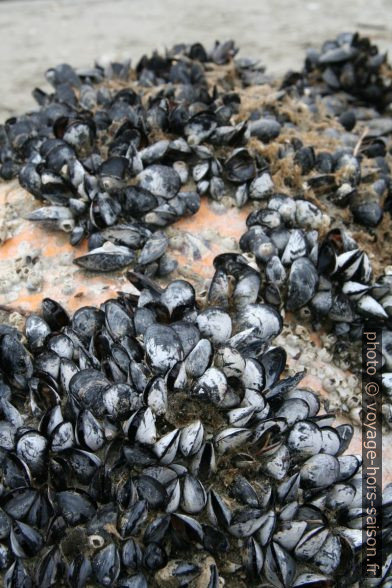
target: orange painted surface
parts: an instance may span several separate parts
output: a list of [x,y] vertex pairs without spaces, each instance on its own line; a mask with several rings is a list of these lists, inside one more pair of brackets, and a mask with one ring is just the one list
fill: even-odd
[[[132,287],[124,275],[129,268],[115,272],[102,274],[85,271],[72,263],[72,259],[87,252],[87,239],[75,247],[70,245],[68,235],[61,231],[49,231],[37,223],[25,220],[18,224],[13,235],[0,246],[0,272],[2,264],[27,255],[29,251],[38,250],[41,264],[43,281],[41,291],[32,293],[22,282],[17,286],[17,296],[13,295],[11,300],[8,292],[0,291],[0,305],[5,305],[16,310],[20,309],[26,312],[38,310],[43,296],[54,298],[65,305],[71,312],[84,304],[98,305],[111,296],[115,296],[117,291],[132,291]],[[245,229],[245,222],[249,210],[233,208],[222,212],[215,211],[207,199],[203,197],[199,212],[193,216],[184,218],[171,227],[172,231],[191,235],[202,242],[202,256],[196,260],[189,254],[188,247],[177,249],[172,248],[167,252],[178,260],[180,272],[184,269],[203,278],[210,278],[213,273],[213,258],[222,251],[221,240],[228,237],[238,240]],[[18,187],[14,189],[7,188],[7,184],[1,184],[0,189],[0,207],[13,205],[24,196],[29,203],[31,209],[43,205]],[[65,276],[73,285],[73,291],[67,294],[62,291]],[[69,261],[60,263],[58,257],[69,254]]]
[[67,253],[74,257],[84,254],[87,250],[86,242],[75,248],[69,244],[67,234],[58,232],[50,233],[32,222],[26,221],[21,224],[17,234],[5,242],[0,248],[0,263],[10,259],[15,259],[26,254],[26,243],[31,244],[32,249],[40,250],[40,259],[44,258],[47,267],[43,269],[43,283],[41,291],[31,293],[22,283],[16,300],[9,302],[6,294],[0,295],[0,304],[5,304],[9,307],[26,311],[35,311],[39,309],[41,300],[44,296],[53,298],[66,305],[68,311],[73,311],[83,304],[99,304],[109,297],[116,295],[117,290],[121,289],[119,276],[99,276],[95,275],[87,276],[71,262],[67,268],[67,273],[71,275],[75,285],[74,292],[70,295],[64,294],[61,289],[62,276],[65,270],[65,264],[59,265],[58,256]]
[[214,229],[220,236],[227,236],[239,239],[245,230],[245,222],[250,210],[246,207],[239,209],[235,207],[230,209],[226,209],[225,212],[219,213],[215,212],[206,197],[201,198],[201,205],[199,211],[195,215],[183,218],[176,223],[175,227],[179,229],[197,234],[207,228]]
[[240,209],[234,207],[221,212],[215,211],[212,206],[205,197],[201,199],[201,205],[199,211],[195,215],[183,218],[173,225],[173,228],[182,232],[191,234],[198,238],[202,239],[206,246],[202,258],[194,260],[188,255],[178,251],[174,250],[170,253],[178,260],[180,266],[185,267],[198,276],[204,278],[211,278],[214,272],[213,261],[216,256],[223,252],[221,241],[225,238],[234,238],[237,242],[246,229],[246,219],[249,213],[249,208],[245,207]]

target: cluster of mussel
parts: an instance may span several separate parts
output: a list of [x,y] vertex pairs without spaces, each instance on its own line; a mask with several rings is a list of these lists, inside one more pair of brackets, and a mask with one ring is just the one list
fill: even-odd
[[[386,423],[392,425],[391,380],[392,358],[390,354],[392,299],[392,275],[386,274],[374,280],[371,266],[368,256],[345,229],[331,229],[321,240],[316,229],[304,230],[305,223],[314,227],[323,222],[323,215],[316,205],[304,200],[295,200],[283,194],[275,194],[268,202],[267,207],[251,212],[247,219],[247,230],[240,239],[241,249],[253,258],[232,254],[232,258],[247,266],[253,281],[246,286],[260,298],[280,309],[299,312],[303,320],[311,320],[316,330],[322,326],[333,331],[340,341],[335,351],[344,359],[350,352],[350,343],[361,339],[363,329],[368,325],[382,329],[383,380],[385,395],[383,410]],[[213,280],[220,284],[229,283],[228,276],[224,276],[221,269],[217,269]]]
[[324,43],[320,51],[313,49],[308,50],[305,65],[305,70],[312,79],[313,83],[320,80],[332,91],[346,91],[355,97],[377,106],[382,109],[389,105],[392,101],[392,91],[386,70],[387,53],[379,53],[377,46],[372,44],[368,38],[360,37],[359,33],[344,33],[337,36],[336,40],[329,40]]
[[[166,56],[143,57],[133,73],[137,81],[130,82],[130,63],[77,71],[64,64],[46,72],[55,89],[53,94],[34,91],[41,110],[7,121],[2,129],[0,155],[3,178],[17,173],[22,186],[48,205],[31,212],[30,219],[70,232],[71,243],[78,243],[85,235],[89,235],[89,252],[74,261],[85,269],[107,272],[131,265],[138,271],[153,276],[167,276],[176,266],[176,261],[170,257],[164,227],[186,214],[197,213],[204,193],[217,200],[232,192],[238,207],[250,200],[261,208],[248,216],[248,231],[241,237],[240,248],[253,253],[266,272],[266,302],[306,313],[308,303],[315,324],[332,322],[338,335],[350,335],[353,340],[366,320],[382,322],[388,340],[391,305],[390,278],[383,277],[373,284],[369,259],[340,224],[325,237],[326,227],[331,220],[314,205],[315,199],[351,208],[355,220],[372,230],[379,224],[391,193],[388,144],[384,135],[386,118],[369,106],[370,100],[359,104],[357,87],[346,82],[345,92],[312,86],[309,63],[321,65],[334,58],[335,68],[362,67],[377,87],[384,83],[381,69],[387,65],[377,55],[369,66],[375,49],[357,35],[345,35],[325,44],[320,54],[312,52],[303,74],[287,76],[273,106],[253,110],[246,121],[240,117],[241,91],[227,92],[228,79],[221,87],[215,73],[235,56],[236,50],[232,42],[217,44],[208,54],[200,44],[175,46]],[[329,127],[323,134],[339,142],[335,150],[316,149],[305,142],[306,134],[290,115],[285,100],[289,97],[307,109],[316,121],[322,120],[323,109],[339,121],[342,131]],[[244,72],[257,74],[257,68],[250,60],[236,60],[236,70],[241,83],[234,76],[233,91],[242,85]],[[287,194],[275,191],[280,165],[285,165]],[[361,137],[363,125],[374,125],[372,133]],[[271,152],[265,147],[278,140],[279,150]],[[385,360],[389,371],[392,367],[385,345]],[[215,86],[207,77],[213,70]]]
[[[238,106],[239,96],[212,96],[205,77],[204,64],[207,60],[216,64],[227,63],[236,52],[232,42],[216,45],[208,57],[201,45],[175,47],[166,57],[142,58],[136,69],[137,83],[129,82],[129,64],[113,64],[105,70],[99,67],[78,72],[64,64],[48,71],[47,78],[55,87],[52,95],[35,89],[34,95],[40,106],[40,110],[7,120],[0,133],[0,174],[5,180],[18,176],[21,185],[38,199],[50,205],[34,211],[29,218],[50,227],[69,232],[71,243],[75,245],[88,235],[90,253],[76,260],[82,267],[99,271],[109,271],[135,263],[138,270],[151,274],[165,275],[173,269],[174,262],[164,254],[168,243],[159,230],[187,214],[194,214],[200,207],[200,195],[208,191],[217,198],[223,195],[222,165],[211,149],[200,144],[209,137],[219,146],[227,146],[241,143],[247,125],[230,126],[230,119]],[[187,160],[194,160],[193,174],[198,189],[180,189],[187,184],[192,170]],[[153,86],[162,84],[166,87],[153,94],[143,104],[142,97]],[[107,86],[113,81],[123,87],[112,90]]]
[[[149,242],[153,234],[186,214],[194,214],[199,208],[201,195],[207,194],[216,201],[235,191],[235,203],[242,207],[247,201],[265,199],[275,191],[271,170],[284,165],[287,190],[303,196],[304,185],[317,196],[340,206],[350,206],[356,220],[365,226],[376,227],[382,219],[384,203],[391,191],[386,138],[367,134],[356,148],[362,128],[352,132],[357,122],[377,125],[376,135],[384,135],[383,119],[376,110],[355,104],[349,94],[338,95],[313,87],[306,72],[286,78],[274,104],[256,106],[245,118],[240,113],[245,74],[261,73],[251,60],[236,60],[231,71],[227,67],[237,52],[232,42],[218,43],[208,54],[200,44],[176,46],[164,56],[143,57],[133,72],[128,63],[76,71],[65,63],[49,70],[46,76],[55,89],[51,95],[37,89],[33,93],[41,108],[37,111],[7,120],[0,130],[0,175],[7,180],[17,175],[22,186],[47,205],[31,213],[30,219],[70,233],[71,243],[76,244],[88,235],[90,253],[75,261],[83,267],[101,272],[133,264],[143,273],[165,275],[176,265],[165,253],[166,244],[163,238],[151,258]],[[341,123],[340,130],[329,129],[324,133],[340,146],[334,150],[317,149],[306,142],[306,134],[286,105],[294,96],[298,108],[307,108],[317,124],[334,117]],[[264,145],[279,140],[278,154],[262,153]],[[293,185],[291,174],[303,179]],[[250,146],[250,139],[260,145],[256,150]],[[373,66],[378,76],[381,64]]]
[[[0,513],[0,563],[6,588],[98,585],[125,588],[181,586],[218,588],[223,580],[245,586],[304,587],[351,586],[361,579],[363,527],[361,457],[346,453],[354,430],[350,425],[333,426],[334,415],[322,410],[318,396],[300,385],[304,373],[284,374],[286,359],[285,349],[270,344],[282,330],[282,316],[270,305],[257,303],[253,281],[259,276],[240,260],[223,254],[216,262],[221,275],[232,275],[230,300],[222,300],[222,289],[215,278],[204,302],[197,301],[191,283],[177,279],[163,289],[141,274],[129,275],[140,295],[121,294],[98,307],[81,307],[71,318],[59,303],[44,298],[41,314],[27,317],[24,334],[2,324],[0,331],[1,405],[0,438],[1,474]],[[391,545],[392,485],[384,489],[382,534],[385,552],[383,576],[368,586],[389,586],[392,570]]]
[[[252,60],[233,60],[237,50],[232,42],[217,43],[208,54],[200,44],[176,46],[164,56],[143,57],[133,72],[128,63],[77,71],[64,64],[46,72],[54,94],[34,91],[40,110],[7,121],[0,131],[0,176],[7,180],[18,175],[20,184],[46,205],[30,214],[31,219],[70,233],[71,244],[89,238],[89,252],[75,261],[86,270],[109,271],[132,265],[138,273],[129,274],[140,295],[122,294],[98,307],[82,307],[71,318],[58,302],[44,298],[41,314],[27,317],[24,334],[0,324],[0,565],[6,588],[98,585],[130,588],[182,586],[218,588],[222,583],[281,587],[388,586],[392,580],[392,485],[384,489],[382,529],[384,556],[381,578],[365,581],[362,576],[363,526],[361,458],[346,453],[353,433],[351,425],[333,426],[334,415],[322,410],[317,395],[300,385],[304,373],[285,374],[286,354],[283,348],[270,346],[282,329],[281,308],[310,315],[314,323],[332,324],[337,335],[356,339],[366,321],[384,327],[385,392],[392,396],[391,317],[392,279],[388,274],[374,280],[369,259],[341,223],[328,231],[330,219],[314,202],[320,199],[351,210],[355,220],[373,231],[381,221],[391,190],[386,120],[372,106],[387,107],[388,94],[383,75],[386,65],[366,39],[344,34],[308,56],[304,73],[287,75],[274,103],[252,111],[246,121],[241,115],[241,93],[248,84],[265,83],[264,71]],[[175,267],[164,228],[186,214],[196,214],[202,194],[218,200],[233,192],[237,207],[255,201],[239,246],[245,254],[222,254],[214,259],[215,273],[204,299],[197,302],[193,285],[178,279],[162,289],[150,277],[167,275]],[[314,149],[286,105],[294,101],[318,121],[325,109],[333,125],[319,134],[339,145],[335,150]],[[285,168],[285,185],[290,195],[276,191]]]
[[[335,147],[325,149],[299,142],[297,147],[297,135],[293,141],[294,145],[284,146],[278,157],[285,156],[285,151],[291,152],[300,169],[306,183],[316,198],[342,208],[349,207],[355,222],[369,228],[377,228],[383,217],[384,211],[390,212],[392,195],[390,169],[392,119],[390,115],[392,71],[386,60],[386,54],[379,54],[377,47],[357,34],[346,33],[324,43],[320,51],[313,49],[309,50],[302,73],[288,72],[281,86],[300,104],[305,104],[317,124],[326,123],[327,128],[317,127],[320,137],[329,138],[335,142]],[[329,125],[332,120],[338,121],[339,125]]]

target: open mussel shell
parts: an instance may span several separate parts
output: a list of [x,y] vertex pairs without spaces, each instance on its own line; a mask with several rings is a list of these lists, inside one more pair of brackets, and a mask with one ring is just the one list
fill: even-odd
[[227,178],[234,183],[243,183],[253,178],[256,173],[256,168],[254,160],[250,154],[246,149],[240,149],[235,151],[225,163],[225,170]]

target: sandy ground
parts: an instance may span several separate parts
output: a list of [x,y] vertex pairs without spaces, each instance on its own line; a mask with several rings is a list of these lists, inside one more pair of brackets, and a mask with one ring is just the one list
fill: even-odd
[[182,41],[193,42],[197,40],[209,46],[217,39],[234,38],[240,47],[242,55],[258,57],[268,70],[276,74],[301,67],[305,49],[341,32],[354,29],[369,35],[384,50],[392,50],[392,0],[327,0],[199,0],[195,1],[173,0],[0,0],[0,31],[2,48],[0,54],[0,121],[33,106],[33,100],[30,95],[31,89],[38,85],[43,85],[43,72],[53,65],[64,61],[77,66],[90,65],[97,57],[105,60],[131,57],[136,60],[144,53]]

